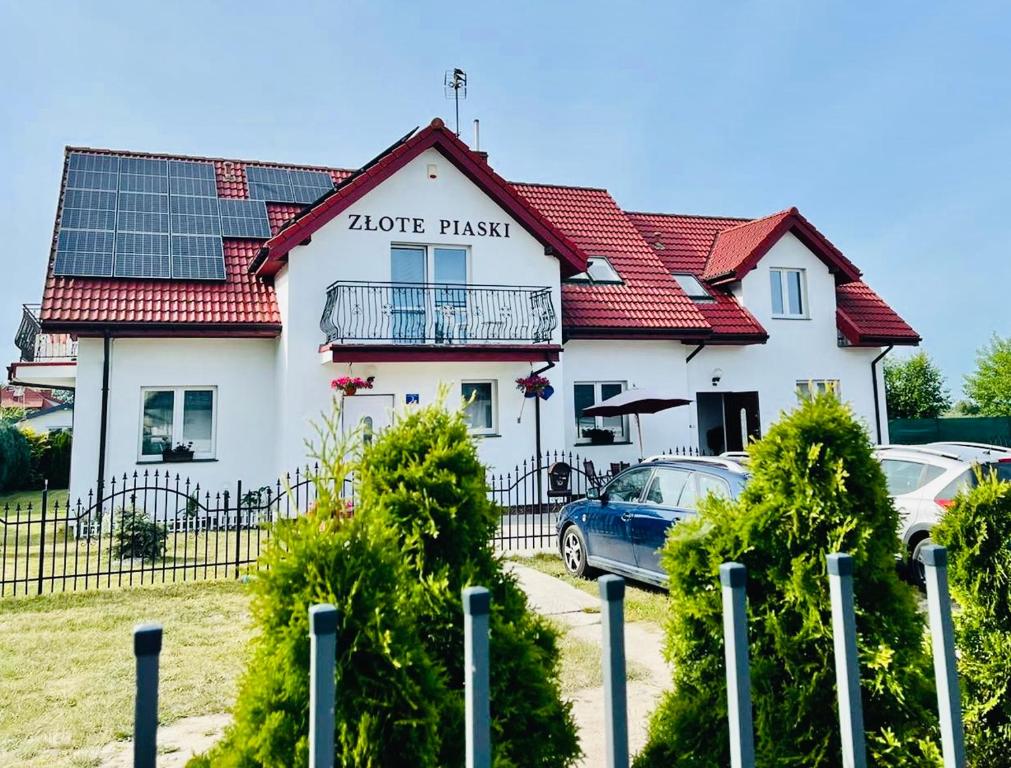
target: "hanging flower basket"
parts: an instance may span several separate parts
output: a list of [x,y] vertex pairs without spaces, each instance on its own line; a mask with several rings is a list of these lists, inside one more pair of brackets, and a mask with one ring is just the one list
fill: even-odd
[[374,376],[370,376],[366,379],[355,377],[344,376],[331,381],[331,388],[342,391],[345,396],[352,396],[356,394],[359,389],[373,389]]
[[546,400],[553,394],[554,390],[549,380],[545,377],[534,374],[516,379],[517,388],[524,393],[525,398],[530,398],[539,397]]

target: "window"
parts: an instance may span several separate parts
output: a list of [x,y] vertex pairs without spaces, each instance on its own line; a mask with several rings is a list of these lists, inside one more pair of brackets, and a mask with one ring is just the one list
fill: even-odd
[[575,383],[573,402],[578,435],[577,440],[583,442],[589,442],[591,436],[587,431],[595,429],[608,430],[614,433],[616,442],[623,442],[628,440],[627,418],[623,416],[605,417],[584,416],[582,412],[586,408],[604,401],[626,390],[626,382]]
[[213,458],[215,454],[215,422],[216,388],[143,388],[142,393],[142,420],[140,458],[147,460],[155,460],[161,457],[163,450],[181,444],[191,446],[195,458]]
[[575,275],[567,279],[568,282],[577,282],[600,284],[619,284],[623,282],[620,276],[605,256],[590,256],[587,260],[587,271]]
[[881,464],[890,496],[896,496],[914,492],[943,474],[945,470],[941,467],[915,461],[894,459],[882,459]]
[[[434,341],[440,343],[466,339],[467,290],[453,286],[465,286],[467,282],[468,264],[467,249],[458,247],[392,245],[390,254],[391,282],[398,284],[392,288],[392,336],[396,343],[421,343],[434,334]],[[436,284],[433,290],[433,307],[425,308],[428,302],[427,287],[431,282]]]
[[699,303],[714,302],[715,298],[710,294],[694,275],[679,273],[674,273],[673,277],[688,297],[694,301]]
[[639,467],[627,471],[619,475],[607,486],[606,491],[609,501],[634,502],[639,499],[652,471],[650,467]]
[[465,404],[464,409],[464,416],[473,434],[497,434],[496,381],[466,381],[461,383],[461,394]]
[[686,484],[678,505],[682,509],[695,511],[699,502],[711,493],[722,498],[730,499],[732,497],[729,485],[724,479],[702,472],[696,472],[691,480]]
[[689,471],[670,468],[657,468],[645,499],[645,503],[669,507],[676,507],[683,489],[691,474]]
[[811,398],[814,394],[834,393],[838,398],[840,395],[840,380],[819,380],[812,379],[796,382],[798,398],[804,400]]
[[800,269],[784,269],[776,268],[770,270],[772,297],[772,317],[789,318],[802,318],[807,316],[804,270]]

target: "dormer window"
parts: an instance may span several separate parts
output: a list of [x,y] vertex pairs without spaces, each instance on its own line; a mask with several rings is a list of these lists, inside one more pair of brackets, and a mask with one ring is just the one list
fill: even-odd
[[776,318],[788,318],[795,319],[808,317],[808,309],[807,305],[805,271],[802,269],[770,268],[772,316]]
[[605,256],[590,256],[587,260],[587,271],[576,274],[566,280],[569,282],[599,284],[620,284],[624,282]]
[[673,273],[674,278],[681,288],[690,299],[697,303],[707,303],[714,302],[715,298],[711,295],[695,276],[687,273]]

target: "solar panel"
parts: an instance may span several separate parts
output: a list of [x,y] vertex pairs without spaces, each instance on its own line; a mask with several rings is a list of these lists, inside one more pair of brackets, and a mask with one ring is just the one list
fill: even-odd
[[70,229],[115,230],[117,202],[116,192],[91,190],[66,190],[61,220],[61,230]]
[[213,235],[221,235],[222,230],[218,210],[219,200],[215,197],[200,197],[171,195],[170,200],[170,208],[171,216],[170,229],[173,234]]
[[249,200],[220,198],[218,202],[221,221],[221,234],[225,237],[234,237],[264,239],[269,239],[271,234],[265,201],[259,200]]
[[121,191],[168,194],[168,161],[148,158],[122,157],[120,162],[119,189]]
[[116,236],[116,243],[114,275],[118,277],[151,278],[171,278],[169,255],[169,234],[139,232],[119,232]]
[[285,169],[271,168],[255,166],[247,166],[245,170],[250,199],[277,202],[295,202],[289,172]]
[[67,188],[83,190],[114,190],[118,189],[119,158],[114,156],[94,155],[79,153],[71,153],[68,159],[68,167]]
[[212,163],[204,162],[171,160],[168,165],[169,179],[169,190],[172,195],[182,195],[208,197],[217,197],[215,170]]
[[173,235],[171,240],[172,264],[172,276],[177,279],[225,279],[225,271],[222,241],[220,237],[212,236]]
[[117,225],[117,229],[121,232],[169,233],[169,195],[121,192],[119,195]]
[[332,190],[334,185],[329,172],[290,170],[288,172],[293,192],[294,202],[306,204],[312,203],[319,199],[322,195]]
[[68,230],[60,230],[54,269],[57,274],[64,274],[84,276],[113,276],[113,263],[114,233],[106,231]]

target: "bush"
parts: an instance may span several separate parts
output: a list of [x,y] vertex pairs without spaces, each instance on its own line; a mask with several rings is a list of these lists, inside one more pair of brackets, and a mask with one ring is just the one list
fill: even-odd
[[770,429],[766,437],[749,448],[751,478],[739,501],[706,498],[696,520],[673,527],[661,558],[669,576],[670,604],[666,651],[674,669],[674,690],[665,694],[650,723],[648,744],[635,762],[637,768],[729,765],[721,592],[718,585],[719,564],[737,560],[746,566],[753,705],[757,765],[804,768],[839,765],[840,755],[830,604],[825,556],[838,550],[854,556],[858,641],[869,762],[877,767],[938,765],[931,664],[924,647],[924,627],[911,590],[896,575],[897,517],[865,431],[832,395],[822,395],[803,403]]
[[[241,681],[233,721],[222,741],[206,755],[190,761],[191,768],[210,766],[217,768],[285,768],[308,765],[309,681],[310,652],[308,610],[312,604],[330,602],[338,608],[336,701],[335,764],[342,767],[436,766],[440,740],[438,710],[447,697],[440,668],[431,661],[420,636],[421,627],[412,614],[412,589],[395,534],[378,515],[361,513],[349,518],[339,492],[348,467],[342,463],[347,449],[337,438],[336,421],[328,421],[324,429],[315,508],[306,515],[276,524],[254,584],[253,618],[258,629],[246,673]],[[462,739],[462,732],[445,735],[450,740]]]
[[960,494],[932,532],[932,540],[948,548],[950,590],[961,609],[954,617],[968,754],[971,765],[980,768],[1002,768],[1008,764],[1008,755],[1011,750],[1011,548],[1011,484],[998,481],[991,473],[969,492]]
[[69,486],[71,438],[70,432],[35,432],[29,428],[22,431],[30,447],[30,472],[25,487],[41,490],[47,480],[50,488],[65,488]]
[[120,509],[116,513],[116,525],[113,538],[112,557],[120,559],[139,559],[146,562],[156,561],[164,555],[166,549],[167,531],[165,526],[152,520],[144,509]]
[[380,516],[395,534],[414,587],[414,621],[421,630],[424,647],[446,671],[448,685],[453,694],[440,713],[443,738],[439,766],[464,765],[463,632],[461,590],[468,585],[483,585],[491,591],[492,604],[490,620],[492,746],[496,766],[564,766],[572,764],[580,752],[570,706],[562,700],[559,684],[558,635],[549,623],[528,609],[525,596],[494,554],[491,542],[500,514],[488,498],[484,470],[460,413],[451,414],[439,406],[429,406],[400,417],[365,450],[360,473],[360,505],[354,513]]
[[30,479],[31,463],[30,459],[31,453],[28,441],[22,433],[15,427],[9,424],[0,424],[0,491],[17,490],[28,486]]

